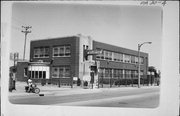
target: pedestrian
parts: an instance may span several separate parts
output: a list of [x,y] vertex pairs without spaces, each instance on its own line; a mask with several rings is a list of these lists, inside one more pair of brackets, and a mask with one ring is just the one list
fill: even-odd
[[16,79],[15,72],[13,72],[12,75],[13,84],[13,88],[11,89],[16,90],[15,83],[16,83]]
[[29,77],[28,82],[28,91],[29,93],[32,88],[32,81]]

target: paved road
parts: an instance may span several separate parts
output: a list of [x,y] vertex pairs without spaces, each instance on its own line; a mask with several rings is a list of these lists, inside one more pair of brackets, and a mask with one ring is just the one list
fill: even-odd
[[141,108],[154,108],[158,106],[159,102],[159,94],[157,91],[156,93],[144,94],[138,95],[134,95],[117,97],[101,99],[94,100],[82,101],[73,102],[67,103],[63,103],[57,104],[55,105],[66,106],[87,106],[104,107],[130,107],[134,108],[132,107]]
[[106,89],[101,91],[97,93],[79,94],[75,95],[55,96],[51,95],[47,96],[46,95],[41,97],[39,96],[28,96],[22,97],[15,96],[17,97],[10,97],[10,102],[16,104],[31,104],[36,105],[34,104],[41,105],[65,105],[72,106],[70,105],[79,106],[93,106],[112,107],[147,107],[149,108],[158,106],[159,96],[159,88],[149,88],[143,89],[139,88],[141,89],[122,90],[116,89]]

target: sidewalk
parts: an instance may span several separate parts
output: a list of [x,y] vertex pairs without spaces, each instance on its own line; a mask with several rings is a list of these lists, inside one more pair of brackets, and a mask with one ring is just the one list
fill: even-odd
[[[82,94],[95,93],[100,91],[97,89],[83,89],[82,87],[74,86],[72,89],[71,86],[64,86],[58,87],[58,85],[47,85],[49,84],[42,86],[41,84],[37,84],[37,86],[40,90],[40,94],[43,94],[47,96],[48,95],[54,95],[63,96],[67,95]],[[26,82],[16,82],[16,90],[14,90],[11,92],[9,92],[9,96],[40,96],[37,94],[33,93],[29,93],[25,92],[25,86],[27,86]]]
[[[75,86],[72,88],[69,86],[61,86],[59,89],[58,85],[46,85],[42,86],[41,84],[37,84],[37,87],[40,88],[40,94],[44,94],[46,96],[50,95],[59,96],[73,95],[78,94],[83,94],[98,93],[104,91],[114,91],[118,90],[119,91],[123,91],[139,89],[144,89],[155,88],[159,88],[159,86],[141,86],[141,88],[137,88],[135,85],[135,87],[127,86],[129,87],[122,86],[118,87],[106,88],[101,88],[85,89],[81,87]],[[9,92],[9,96],[39,96],[38,94],[32,93],[26,93],[25,90],[25,86],[27,86],[26,82],[16,82],[16,90],[14,90],[11,92]]]

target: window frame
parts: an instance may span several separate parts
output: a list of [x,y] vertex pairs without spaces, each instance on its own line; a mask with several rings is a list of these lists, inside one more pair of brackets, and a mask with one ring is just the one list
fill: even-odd
[[[71,45],[58,45],[60,46],[55,46],[51,49],[53,49],[52,52],[53,50],[52,57],[71,57]],[[56,52],[58,53],[55,54],[55,50],[57,47],[57,51]],[[67,49],[67,48],[69,48],[68,52]]]
[[35,47],[33,51],[33,58],[48,58],[51,56],[49,55],[50,51],[49,53],[50,48],[45,46],[46,47]]

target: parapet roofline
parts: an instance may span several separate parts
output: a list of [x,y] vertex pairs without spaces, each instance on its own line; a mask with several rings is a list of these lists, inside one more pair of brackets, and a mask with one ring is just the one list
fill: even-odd
[[59,37],[55,37],[49,38],[51,37],[43,39],[30,40],[33,41],[38,41],[49,40],[62,39],[66,38],[79,37],[84,37],[91,38],[91,36],[85,36],[81,34],[76,34],[78,35],[67,36]]
[[[76,37],[82,37],[93,38],[90,36],[85,36],[81,34],[77,34],[77,35],[68,36],[60,37],[48,38],[44,39],[32,40],[31,41],[31,42],[36,41],[40,41],[51,40],[62,39]],[[135,52],[137,52],[137,50],[134,50],[122,47],[110,44],[104,43],[99,41],[93,40],[94,42],[98,42],[104,44],[109,45],[123,49],[127,50],[131,50]],[[149,54],[141,51],[140,50],[141,53],[146,54],[148,55]]]
[[[138,52],[138,50],[135,50],[122,47],[110,44],[105,43],[98,41],[92,40],[95,42],[101,43],[106,45],[110,45],[111,46],[116,47],[127,50],[130,50],[134,52]],[[140,52],[140,53],[147,54],[147,55],[149,54],[141,51]]]

